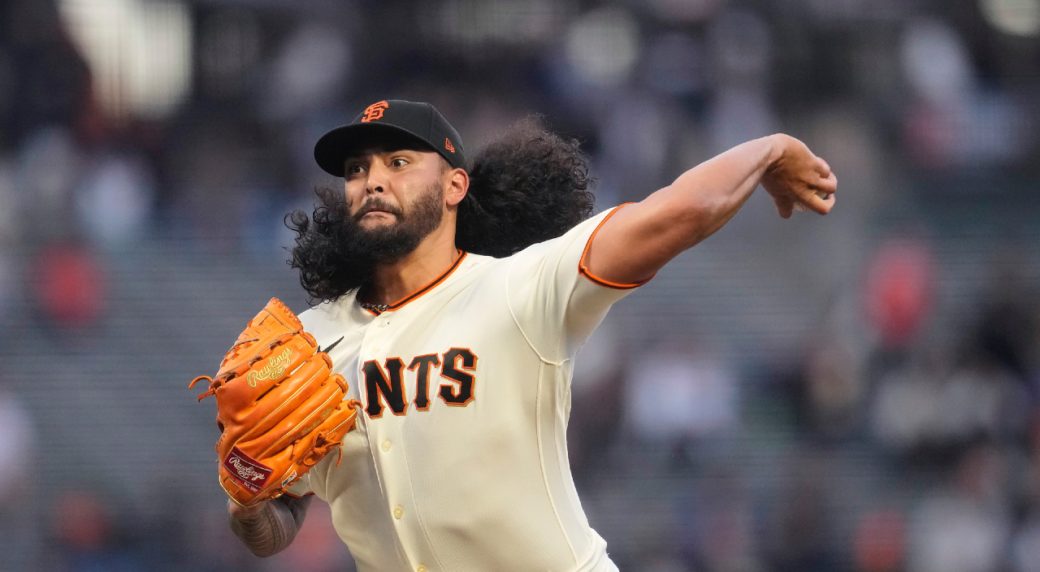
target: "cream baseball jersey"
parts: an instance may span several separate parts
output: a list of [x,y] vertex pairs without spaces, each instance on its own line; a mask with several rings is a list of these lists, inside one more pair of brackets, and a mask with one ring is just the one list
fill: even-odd
[[363,571],[604,571],[617,569],[606,554],[606,542],[590,527],[579,501],[570,472],[566,443],[573,356],[610,308],[636,285],[613,284],[592,275],[583,265],[587,247],[599,226],[614,210],[590,218],[561,236],[500,259],[464,253],[442,277],[379,314],[360,307],[354,293],[304,312],[300,318],[350,384],[352,395],[364,404],[357,427],[342,443],[342,458],[331,453],[292,488],[295,494],[313,493],[330,504],[335,528]]

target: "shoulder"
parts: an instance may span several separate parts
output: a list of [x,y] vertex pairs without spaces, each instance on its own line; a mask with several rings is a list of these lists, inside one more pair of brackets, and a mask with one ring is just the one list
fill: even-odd
[[533,244],[507,257],[502,260],[532,258],[550,252],[557,248],[582,250],[601,225],[621,207],[612,207],[596,214],[580,222],[559,236],[554,238]]

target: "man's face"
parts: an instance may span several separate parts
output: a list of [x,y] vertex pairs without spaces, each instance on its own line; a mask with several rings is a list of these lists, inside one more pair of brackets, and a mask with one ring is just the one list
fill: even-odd
[[394,260],[409,253],[428,235],[440,225],[444,212],[445,164],[437,153],[415,150],[373,148],[347,158],[345,162],[345,194],[351,223],[356,226],[358,237],[377,260]]

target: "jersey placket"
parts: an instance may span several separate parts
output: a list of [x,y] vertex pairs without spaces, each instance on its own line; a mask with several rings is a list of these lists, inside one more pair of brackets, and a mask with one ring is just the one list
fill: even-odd
[[[406,393],[405,410],[396,416],[391,408],[385,406],[379,418],[368,421],[368,438],[379,477],[383,485],[384,504],[396,531],[399,548],[411,569],[424,572],[432,569],[432,560],[423,557],[431,554],[420,524],[410,482],[403,438],[403,426],[407,419],[407,412],[411,405],[407,400]],[[393,312],[384,312],[376,317],[368,329],[362,343],[359,364],[375,359],[382,367],[390,356],[391,342],[394,336]]]

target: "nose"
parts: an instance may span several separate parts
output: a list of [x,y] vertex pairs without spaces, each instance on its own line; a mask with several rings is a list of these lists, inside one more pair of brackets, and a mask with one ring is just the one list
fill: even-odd
[[388,171],[380,162],[375,160],[370,163],[368,174],[365,185],[366,195],[385,192],[387,184]]

